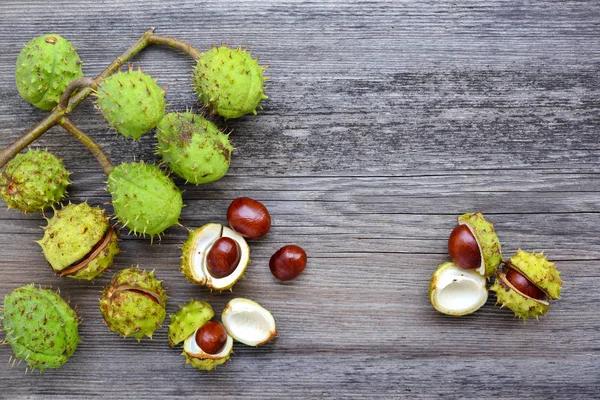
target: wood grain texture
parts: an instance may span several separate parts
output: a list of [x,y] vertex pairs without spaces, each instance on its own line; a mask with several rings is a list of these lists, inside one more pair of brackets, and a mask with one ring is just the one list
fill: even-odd
[[[78,1],[3,1],[0,18],[0,144],[3,148],[45,115],[20,99],[14,84],[14,61],[25,42],[42,33],[57,32],[76,44],[87,75],[94,76],[150,27],[203,48],[222,42],[247,45],[268,67],[267,101],[260,115],[219,123],[233,130],[234,155],[229,175],[217,182],[198,187],[185,184],[183,224],[191,229],[211,221],[224,222],[228,202],[241,195],[263,200],[273,215],[273,229],[265,239],[252,242],[252,260],[246,279],[235,285],[233,294],[211,294],[188,283],[178,269],[181,242],[187,237],[186,228],[174,228],[158,245],[126,234],[113,272],[134,264],[152,270],[169,285],[169,314],[193,296],[211,302],[218,314],[231,297],[252,297],[274,313],[281,336],[258,350],[237,344],[230,364],[209,374],[185,366],[178,350],[168,348],[165,326],[149,341],[123,340],[105,328],[96,302],[111,273],[91,284],[53,277],[36,243],[44,221],[39,215],[24,216],[14,211],[0,211],[0,296],[30,281],[59,288],[80,306],[82,342],[75,355],[61,370],[23,376],[23,368],[0,362],[0,398],[254,398],[424,398],[600,399],[600,320],[598,316],[600,263],[600,3],[571,1],[380,1],[358,2],[316,1]],[[446,241],[458,214],[479,209],[495,222],[506,256],[520,248],[546,252],[563,273],[563,297],[540,322],[515,320],[509,311],[495,308],[493,294],[480,312],[458,319],[437,314],[426,299],[429,279],[437,264],[447,259]],[[69,199],[103,206],[108,200],[101,169],[85,149],[56,127],[35,143],[60,155],[74,176]],[[150,48],[133,60],[160,80],[172,111],[197,106],[190,80],[192,61],[165,48]],[[152,134],[136,142],[115,137],[88,100],[70,118],[100,143],[114,162],[156,159]],[[266,267],[271,253],[286,243],[302,244],[310,258],[305,274],[291,284],[279,284]],[[9,360],[10,347],[0,347],[0,360]]]

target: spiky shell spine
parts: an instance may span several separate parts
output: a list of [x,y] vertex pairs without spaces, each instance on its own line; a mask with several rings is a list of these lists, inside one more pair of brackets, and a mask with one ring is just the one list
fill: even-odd
[[31,284],[16,289],[5,297],[1,317],[3,328],[6,334],[6,342],[13,348],[14,356],[25,361],[29,368],[43,370],[47,368],[59,368],[73,355],[80,340],[78,330],[79,321],[75,311],[69,305],[58,293],[51,290],[38,288]]
[[175,174],[196,185],[210,182],[220,179],[227,173],[230,163],[231,153],[233,149],[227,135],[219,131],[217,126],[200,115],[189,112],[183,113],[167,113],[157,126],[157,153],[161,155],[164,161]]
[[[214,317],[214,311],[209,303],[193,299],[183,306],[174,314],[170,316],[169,332],[168,333],[170,346],[172,347],[182,342]],[[184,350],[181,354],[186,357],[186,363],[197,369],[208,371],[213,369],[229,360],[231,353],[219,359],[202,359],[191,356]]]
[[166,291],[162,286],[162,282],[155,277],[154,272],[148,272],[136,267],[130,267],[115,274],[109,284],[104,289],[99,303],[100,309],[106,323],[111,331],[115,332],[124,337],[133,337],[139,341],[146,336],[150,338],[156,329],[160,327],[166,316],[166,302],[167,298]]
[[[512,268],[519,272],[535,285],[543,291],[552,299],[558,299],[560,296],[560,291],[562,283],[559,272],[551,262],[541,253],[531,253],[523,251],[519,249],[516,254],[507,261],[505,268]],[[490,289],[496,293],[497,303],[502,307],[506,307],[512,310],[516,316],[525,320],[529,318],[537,318],[546,314],[550,307],[549,301],[539,300],[528,297],[522,294],[513,287],[504,278],[504,273],[499,273]]]
[[45,150],[32,149],[27,152],[18,154],[4,166],[0,173],[0,195],[9,208],[15,208],[24,213],[41,211],[61,201],[65,196],[67,188],[70,183],[69,173],[65,168],[61,160],[51,153]]
[[47,34],[32,39],[22,50],[17,58],[15,75],[17,89],[22,98],[40,109],[49,110],[57,105],[67,85],[73,80],[83,76],[81,60],[69,41],[56,34]]
[[[48,225],[44,229],[44,236],[38,243],[42,248],[45,258],[56,273],[72,278],[90,280],[102,274],[113,262],[114,257],[119,251],[117,233],[110,227],[109,218],[103,210],[97,207],[92,207],[86,203],[70,204],[55,212],[54,216],[48,221]],[[80,268],[73,271],[74,266]]]
[[140,162],[119,164],[110,174],[108,178],[108,190],[111,195],[114,211],[118,220],[132,232],[141,234],[158,235],[171,226],[177,224],[183,205],[181,192],[174,183],[157,165]]
[[194,86],[201,102],[205,104],[213,112],[227,119],[237,118],[249,113],[256,114],[262,100],[268,98],[264,93],[264,67],[260,66],[256,60],[251,57],[250,53],[240,48],[233,49],[226,46],[219,46],[203,53],[198,60],[194,70]]
[[145,133],[155,127],[164,115],[165,110],[164,91],[152,77],[139,71],[131,70],[124,72],[118,72],[103,80],[96,91],[96,105],[107,122],[122,135],[138,139]]

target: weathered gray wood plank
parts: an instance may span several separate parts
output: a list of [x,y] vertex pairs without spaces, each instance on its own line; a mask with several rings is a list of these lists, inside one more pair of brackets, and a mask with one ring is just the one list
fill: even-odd
[[[221,42],[248,45],[269,68],[268,100],[259,116],[218,123],[234,130],[231,137],[236,149],[228,177],[200,188],[185,184],[183,225],[191,229],[210,221],[224,222],[228,203],[237,196],[252,196],[264,202],[273,214],[273,231],[263,240],[252,242],[252,265],[232,294],[211,294],[188,283],[178,270],[181,243],[188,231],[177,226],[157,245],[122,233],[122,249],[111,272],[136,264],[152,270],[169,285],[169,314],[193,296],[209,301],[218,313],[233,296],[255,298],[274,313],[280,334],[276,341],[257,349],[235,345],[236,353],[226,367],[205,375],[184,365],[178,350],[168,349],[165,326],[149,341],[123,340],[105,328],[96,302],[111,273],[91,284],[53,277],[35,241],[41,236],[42,216],[0,210],[0,296],[30,281],[59,288],[80,306],[82,343],[74,357],[60,370],[23,376],[23,368],[0,362],[0,398],[166,398],[175,397],[234,398],[513,398],[600,399],[600,320],[597,313],[600,248],[600,166],[598,132],[600,120],[600,6],[597,2],[389,1],[351,2],[278,1],[174,2],[23,1],[4,0],[0,14],[0,148],[7,145],[44,115],[20,99],[14,84],[14,63],[22,45],[36,35],[57,31],[78,46],[86,74],[95,75],[149,27],[190,42],[202,49]],[[446,259],[446,241],[457,215],[480,209],[494,221],[507,256],[520,248],[546,252],[564,273],[563,297],[542,320],[523,323],[493,305],[493,295],[478,313],[459,319],[436,314],[426,298],[429,278],[436,265]],[[109,201],[101,171],[87,151],[56,127],[36,143],[60,155],[74,176],[69,198],[101,206]],[[191,60],[168,49],[151,48],[133,60],[166,86],[170,111],[197,105],[190,83]],[[152,134],[135,143],[115,137],[88,100],[72,113],[72,120],[97,140],[115,163],[134,159],[156,160]],[[291,284],[278,284],[267,269],[268,258],[277,248],[290,242],[304,246],[310,256],[306,274]],[[0,347],[0,361],[11,356],[9,347]]]

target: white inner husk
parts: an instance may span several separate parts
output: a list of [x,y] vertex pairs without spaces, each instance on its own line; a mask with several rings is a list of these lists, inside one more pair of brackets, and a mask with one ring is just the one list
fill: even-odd
[[227,335],[227,340],[224,346],[218,353],[214,354],[209,354],[203,351],[198,345],[195,338],[197,330],[184,341],[184,350],[187,354],[196,358],[203,359],[218,359],[222,358],[226,356],[231,352],[233,344],[233,340],[231,336]]
[[435,299],[438,306],[438,310],[445,313],[455,315],[463,315],[473,312],[482,306],[487,301],[488,293],[486,289],[486,279],[481,275],[473,270],[465,270],[458,267],[451,266],[439,273],[435,290]]
[[477,243],[481,260],[480,267],[475,270],[480,273],[483,277],[485,274],[485,263],[483,253],[481,247],[481,246],[473,229],[466,223],[462,222],[463,223],[459,223],[459,225],[464,225],[468,228],[475,239],[476,243]]
[[221,319],[228,333],[236,340],[250,346],[258,346],[270,340],[276,333],[275,321],[271,313],[255,302],[247,299],[236,298],[230,301],[222,314]]
[[[194,280],[207,286],[217,289],[228,287],[237,280],[244,270],[249,258],[249,247],[243,237],[231,229],[222,225],[213,223],[206,226],[201,232],[195,244],[195,248],[192,260],[192,273]],[[216,278],[210,275],[206,263],[208,252],[216,241],[222,237],[228,237],[236,241],[239,245],[241,253],[239,262],[235,270],[228,276],[221,278]]]

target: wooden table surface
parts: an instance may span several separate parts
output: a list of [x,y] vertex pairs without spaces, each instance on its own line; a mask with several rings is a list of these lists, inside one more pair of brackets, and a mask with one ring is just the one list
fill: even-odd
[[[197,187],[176,181],[184,190],[183,227],[172,228],[159,244],[121,233],[123,251],[109,273],[92,283],[54,277],[36,243],[45,222],[39,214],[24,216],[13,210],[0,210],[0,297],[29,282],[56,287],[80,307],[82,340],[74,356],[59,370],[24,375],[24,364],[10,368],[10,346],[0,347],[0,398],[166,398],[187,396],[197,398],[494,398],[583,399],[600,398],[600,193],[600,1],[381,1],[361,2],[311,1],[97,1],[3,1],[0,7],[0,146],[5,147],[46,114],[20,99],[14,83],[15,60],[23,44],[39,34],[56,32],[77,45],[86,75],[95,76],[149,28],[188,41],[202,50],[223,42],[248,46],[268,68],[267,99],[260,115],[224,122],[236,147],[229,174],[218,182]],[[235,354],[226,366],[206,374],[185,365],[179,350],[168,348],[166,323],[150,341],[124,340],[105,327],[97,305],[101,290],[115,272],[134,264],[155,271],[168,287],[170,314],[192,297],[210,301],[218,314],[232,297],[254,298],[274,313],[280,337],[260,349],[235,344]],[[458,215],[479,210],[495,223],[506,257],[519,249],[544,251],[563,273],[563,295],[543,318],[522,323],[509,310],[496,308],[494,294],[477,313],[458,319],[436,313],[427,297],[429,279],[438,264],[448,259],[446,241]],[[231,199],[246,195],[264,202],[273,216],[273,228],[265,239],[251,242],[252,262],[245,277],[230,293],[214,294],[187,282],[179,270],[180,246],[189,229],[211,222],[223,222]],[[60,128],[53,128],[34,144],[58,154],[72,173],[70,201],[103,205],[109,201],[103,173],[92,156]],[[189,79],[193,63],[187,56],[164,48],[149,48],[132,60],[167,88],[168,111],[198,106]],[[88,99],[71,114],[72,120],[99,142],[115,163],[137,159],[155,161],[153,133],[136,142],[115,136]],[[310,258],[304,275],[289,285],[277,282],[268,271],[268,257],[288,242],[304,246]]]

